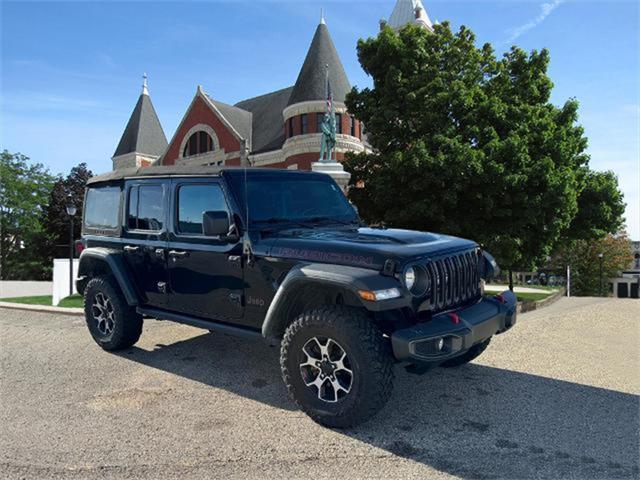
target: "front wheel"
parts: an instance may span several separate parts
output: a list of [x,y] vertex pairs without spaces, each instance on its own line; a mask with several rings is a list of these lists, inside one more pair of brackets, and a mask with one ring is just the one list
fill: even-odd
[[329,306],[310,310],[302,314],[287,328],[282,342],[280,362],[284,382],[291,396],[301,409],[317,422],[330,427],[345,428],[364,422],[378,412],[391,396],[393,382],[393,359],[389,343],[371,319],[358,309],[341,306]]

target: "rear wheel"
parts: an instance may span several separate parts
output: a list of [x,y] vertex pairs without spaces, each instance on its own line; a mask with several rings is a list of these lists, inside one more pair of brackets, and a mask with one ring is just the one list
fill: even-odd
[[105,350],[118,350],[130,347],[137,342],[141,334],[143,321],[141,316],[136,312],[134,307],[129,306],[120,290],[111,277],[103,276],[91,279],[86,286],[84,292],[84,306],[86,322],[93,339]]
[[377,413],[390,398],[393,382],[393,358],[388,340],[383,337],[382,333],[369,318],[357,309],[341,306],[328,306],[307,311],[297,318],[286,330],[281,347],[281,366],[284,381],[294,401],[314,420],[326,426],[343,428],[362,423]]
[[461,366],[470,362],[482,354],[486,349],[490,343],[491,337],[484,341],[474,345],[466,352],[459,356],[446,361],[439,365],[442,367],[449,368]]

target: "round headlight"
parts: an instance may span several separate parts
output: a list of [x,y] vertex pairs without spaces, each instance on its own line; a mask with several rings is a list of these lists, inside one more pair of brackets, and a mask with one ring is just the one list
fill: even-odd
[[406,287],[412,295],[419,297],[423,296],[429,289],[429,276],[425,268],[421,265],[413,265],[405,268],[403,275],[403,280]]
[[414,268],[412,267],[408,267],[404,272],[404,282],[407,289],[411,291],[415,283],[416,277],[416,272]]

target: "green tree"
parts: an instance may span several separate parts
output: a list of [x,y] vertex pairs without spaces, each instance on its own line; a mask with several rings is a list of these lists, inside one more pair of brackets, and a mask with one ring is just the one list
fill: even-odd
[[[558,271],[563,271],[566,265],[571,265],[571,294],[578,296],[600,296],[602,278],[602,294],[608,296],[608,279],[618,276],[619,272],[627,268],[633,260],[632,245],[626,233],[622,233],[615,235],[607,235],[601,238],[582,239],[573,241],[568,245],[561,248],[552,260],[552,265],[556,266]],[[602,265],[602,277],[600,270]]]
[[35,253],[43,231],[41,220],[42,208],[46,203],[55,178],[44,166],[38,163],[30,164],[29,158],[19,153],[11,153],[5,150],[0,154],[0,278],[4,280],[42,279],[47,276],[42,263]]
[[596,172],[585,169],[583,176],[580,182],[581,188],[577,201],[578,205],[578,211],[564,235],[569,241],[581,239],[585,240],[603,238],[622,229],[625,206],[623,195],[619,188],[616,175],[612,171],[602,172]]
[[588,165],[587,141],[577,121],[578,102],[571,99],[559,108],[549,102],[553,84],[547,74],[549,55],[548,50],[527,54],[515,46],[499,60],[490,45],[476,47],[474,34],[464,26],[454,34],[447,23],[436,25],[434,34],[411,24],[397,34],[389,28],[383,29],[377,37],[358,41],[358,57],[364,71],[373,78],[373,88],[353,89],[346,99],[348,110],[365,123],[373,152],[347,155],[346,167],[352,173],[351,184],[365,187],[350,189],[350,196],[367,222],[383,222],[401,227],[445,232],[475,239],[495,255],[500,263],[509,270],[528,269],[545,259],[577,213],[581,174]]
[[86,181],[93,176],[85,163],[81,163],[72,169],[67,177],[58,177],[51,190],[47,203],[42,210],[42,223],[44,227],[44,234],[39,251],[43,262],[50,267],[54,258],[68,257],[69,227],[70,220],[66,210],[67,204],[71,201],[77,208],[73,219],[74,223],[74,239],[79,239],[81,235],[81,223]]

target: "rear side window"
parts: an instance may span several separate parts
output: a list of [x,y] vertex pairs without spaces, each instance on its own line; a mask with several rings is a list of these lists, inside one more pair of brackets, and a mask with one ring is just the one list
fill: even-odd
[[118,221],[121,195],[121,191],[119,187],[101,187],[99,188],[92,188],[88,190],[85,203],[84,222],[85,226],[89,228],[106,229],[118,229]]
[[203,235],[203,228],[202,223],[203,217],[203,213],[207,211],[227,211],[227,207],[223,192],[218,185],[210,184],[198,184],[194,185],[184,185],[179,187],[178,192],[178,232],[183,234],[194,235]]
[[140,185],[131,187],[129,191],[129,199],[127,211],[127,227],[131,230],[140,230],[157,231],[162,230],[164,222],[163,193],[163,187],[160,185]]

